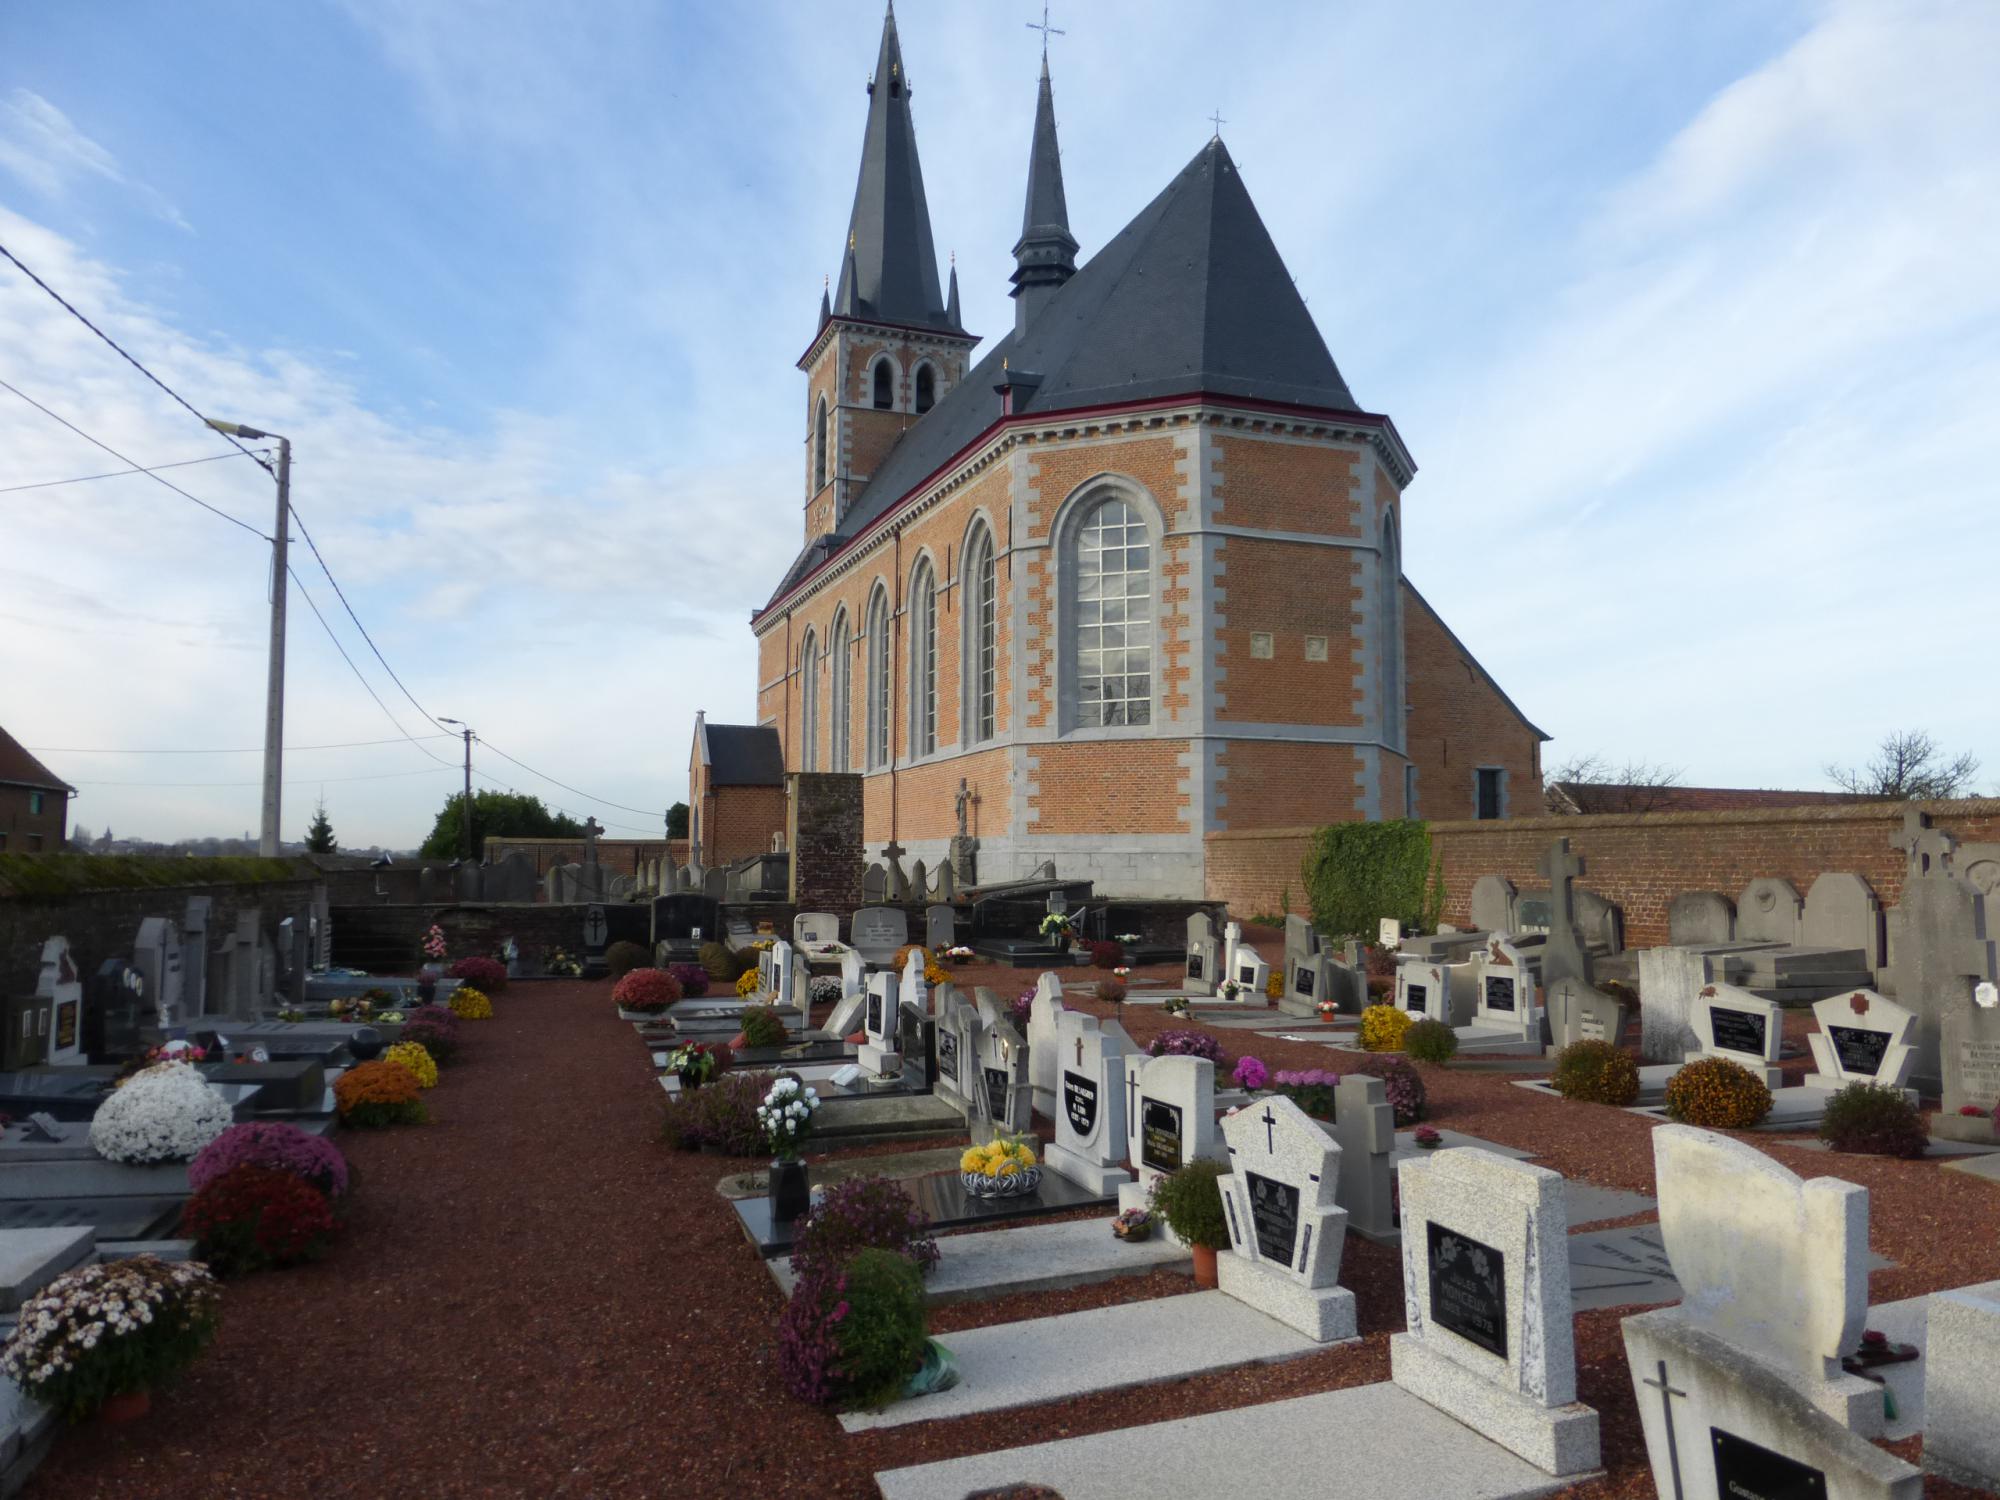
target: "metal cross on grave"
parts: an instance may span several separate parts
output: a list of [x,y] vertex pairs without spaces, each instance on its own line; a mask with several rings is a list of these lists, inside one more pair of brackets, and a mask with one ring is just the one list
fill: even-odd
[[1267,1135],[1267,1154],[1274,1154],[1274,1138],[1275,1116],[1268,1103],[1260,1121],[1266,1125]]
[[1080,1068],[1082,1064],[1084,1045],[1083,1038],[1079,1036],[1075,1039],[1076,1059],[1076,1064]]
[[1673,1397],[1686,1397],[1688,1393],[1670,1385],[1664,1360],[1658,1361],[1658,1379],[1643,1379],[1641,1384],[1661,1391],[1663,1416],[1665,1422],[1670,1475],[1673,1486],[1673,1500],[1683,1500],[1683,1491],[1678,1465],[1677,1445],[1671,1403]]
[[1137,1102],[1140,1094],[1139,1069],[1135,1067],[1126,1067],[1125,1076],[1128,1094],[1128,1108],[1127,1117],[1128,1121],[1137,1119]]

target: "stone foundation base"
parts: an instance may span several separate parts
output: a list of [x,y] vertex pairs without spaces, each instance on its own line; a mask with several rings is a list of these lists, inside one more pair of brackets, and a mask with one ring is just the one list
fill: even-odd
[[1599,1418],[1595,1410],[1579,1402],[1551,1408],[1499,1385],[1405,1333],[1392,1336],[1390,1348],[1393,1382],[1547,1473],[1560,1478],[1598,1469],[1600,1462]]

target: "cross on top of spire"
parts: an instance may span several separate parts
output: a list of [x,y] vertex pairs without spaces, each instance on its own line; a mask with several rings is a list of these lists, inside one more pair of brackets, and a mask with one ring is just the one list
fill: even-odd
[[1227,122],[1225,118],[1221,116],[1218,109],[1210,118],[1214,127],[1214,136],[1219,139],[1221,126]]
[[1042,48],[1045,59],[1047,54],[1049,37],[1053,35],[1066,35],[1066,31],[1060,28],[1054,28],[1049,22],[1049,7],[1046,0],[1042,9],[1042,19],[1039,23],[1033,22],[1025,23],[1028,29],[1036,30],[1042,33]]

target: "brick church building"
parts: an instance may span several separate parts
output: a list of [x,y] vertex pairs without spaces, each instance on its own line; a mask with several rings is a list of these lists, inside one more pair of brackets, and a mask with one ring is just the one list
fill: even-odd
[[979,357],[960,316],[956,269],[941,287],[911,111],[911,82],[891,12],[871,83],[859,178],[837,280],[804,353],[803,548],[751,623],[758,645],[757,726],[786,771],[859,773],[869,857],[890,841],[935,865],[964,814],[982,883],[1025,874],[1045,860],[1115,896],[1203,896],[1209,838],[1232,831],[1372,818],[1501,816],[1540,805],[1539,734],[1403,576],[1400,508],[1416,466],[1390,418],[1361,410],[1307,311],[1224,143],[1212,138],[1122,231],[1082,261],[1068,221],[1047,55],[1038,85],[1013,283],[1014,325]]

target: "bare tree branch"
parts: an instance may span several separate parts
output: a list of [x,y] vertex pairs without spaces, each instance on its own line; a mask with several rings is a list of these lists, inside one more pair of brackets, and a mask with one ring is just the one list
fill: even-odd
[[1899,731],[1886,734],[1873,756],[1864,766],[1850,768],[1831,763],[1824,768],[1829,779],[1847,792],[1889,800],[1943,800],[1972,795],[1980,763],[1969,751],[1948,759],[1931,734],[1923,731]]
[[1577,756],[1548,773],[1545,790],[1549,811],[1559,815],[1613,813],[1637,813],[1661,810],[1673,804],[1672,789],[1682,786],[1683,769],[1635,760],[1616,767],[1598,751]]

